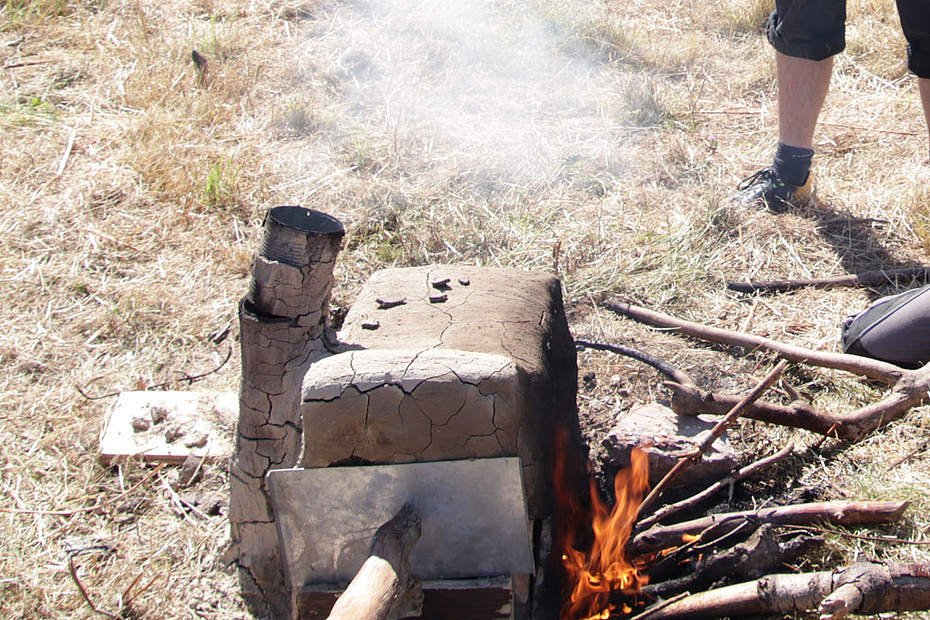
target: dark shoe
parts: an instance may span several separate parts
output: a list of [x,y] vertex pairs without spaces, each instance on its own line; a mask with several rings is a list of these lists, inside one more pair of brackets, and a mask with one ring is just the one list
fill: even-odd
[[765,168],[745,179],[738,185],[738,192],[734,199],[737,204],[744,207],[761,206],[777,213],[781,213],[793,208],[802,208],[810,204],[813,198],[812,174],[808,173],[805,183],[799,187],[789,183],[778,177],[771,168]]

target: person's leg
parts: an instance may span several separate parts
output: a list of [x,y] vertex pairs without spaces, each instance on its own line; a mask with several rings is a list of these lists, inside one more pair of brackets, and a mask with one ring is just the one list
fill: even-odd
[[845,0],[821,0],[814,2],[803,0],[776,0],[776,6],[766,27],[767,38],[776,51],[776,73],[778,104],[778,143],[772,165],[745,179],[740,185],[735,201],[744,206],[762,204],[777,213],[793,207],[804,207],[813,198],[813,183],[809,173],[813,154],[813,139],[817,121],[828,91],[833,64],[832,57],[845,47]]
[[930,79],[926,78],[918,78],[918,85],[924,114],[928,129],[928,133],[930,133]]
[[907,51],[909,68],[918,78],[918,86],[926,122],[930,131],[930,8],[925,0],[897,0],[897,6],[904,36],[908,42]]
[[788,56],[780,52],[776,52],[776,72],[778,104],[779,142],[791,147],[811,149],[817,120],[824,103],[828,91],[833,65],[833,56],[818,61]]

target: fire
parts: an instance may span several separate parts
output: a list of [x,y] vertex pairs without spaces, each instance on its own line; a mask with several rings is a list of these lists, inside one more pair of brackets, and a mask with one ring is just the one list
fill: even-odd
[[[563,508],[563,523],[560,529],[562,556],[570,592],[561,609],[560,620],[589,620],[610,618],[612,612],[630,613],[631,609],[625,605],[618,611],[617,603],[610,600],[612,592],[634,593],[648,581],[625,556],[624,550],[638,514],[639,507],[648,488],[648,463],[646,453],[634,448],[631,458],[631,468],[619,471],[614,482],[616,503],[611,510],[600,500],[595,483],[591,481],[591,510],[584,510],[564,475],[566,465],[562,464],[556,476],[557,492]],[[590,530],[579,536],[579,532],[586,523],[590,523]],[[591,537],[589,544],[583,544]]]

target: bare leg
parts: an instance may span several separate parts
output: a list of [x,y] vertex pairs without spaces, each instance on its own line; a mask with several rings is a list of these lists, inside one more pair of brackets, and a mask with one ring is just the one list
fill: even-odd
[[929,129],[930,129],[930,79],[924,78],[918,78],[918,85],[925,118]]
[[[828,91],[833,65],[833,57],[818,61],[791,57],[776,51],[776,70],[778,93],[779,141],[786,145],[802,148],[812,148],[815,126]],[[925,114],[930,104],[930,84],[924,85],[929,80],[921,80],[921,93],[924,103]]]

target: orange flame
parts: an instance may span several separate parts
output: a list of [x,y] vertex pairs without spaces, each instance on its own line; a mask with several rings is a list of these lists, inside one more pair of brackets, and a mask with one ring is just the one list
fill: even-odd
[[[612,592],[634,593],[648,581],[625,556],[624,550],[638,514],[639,507],[648,488],[648,460],[645,452],[634,448],[631,455],[631,468],[619,471],[614,481],[616,504],[611,510],[600,500],[595,483],[591,481],[591,509],[589,513],[583,509],[570,488],[556,488],[559,499],[567,513],[562,515],[561,539],[562,559],[566,572],[570,593],[561,610],[560,620],[579,620],[608,619],[617,605],[609,600]],[[587,550],[578,549],[582,536],[578,535],[579,519],[587,519],[592,528],[593,540]],[[556,477],[556,484],[560,487],[568,480],[557,476],[565,474],[563,463]],[[629,613],[632,609],[624,605],[620,612]]]

